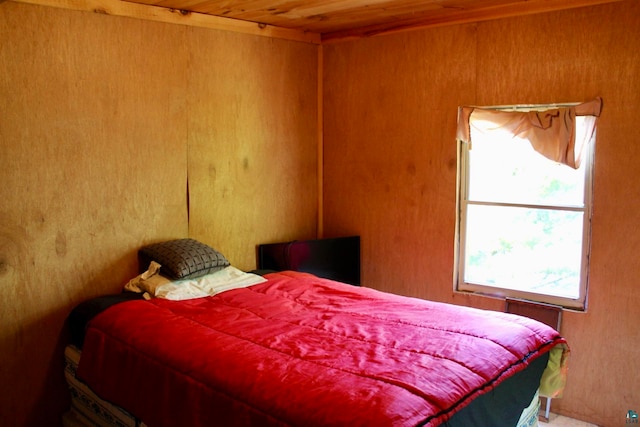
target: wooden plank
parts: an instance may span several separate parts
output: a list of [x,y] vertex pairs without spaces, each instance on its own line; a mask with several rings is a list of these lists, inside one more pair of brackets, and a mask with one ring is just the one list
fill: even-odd
[[[197,0],[160,0],[157,5],[175,8],[192,10],[197,12],[255,22],[263,22],[276,26],[321,33],[385,23],[396,23],[404,17],[410,17],[426,11],[447,13],[451,9],[442,5],[441,1],[407,0],[348,0],[283,2],[279,0],[249,1],[236,2],[232,5],[220,0],[210,0],[202,2]],[[152,2],[155,0],[137,0],[137,2]],[[503,2],[512,0],[491,0]]]
[[260,24],[181,10],[133,3],[116,0],[11,0],[19,3],[23,3],[98,13],[109,15],[128,17],[175,24],[179,24],[240,33],[318,44],[320,40],[320,34],[277,27],[265,24]]
[[476,22],[542,13],[623,1],[624,0],[529,0],[476,8],[460,9],[440,14],[428,13],[416,13],[414,18],[399,19],[397,25],[391,25],[387,23],[371,25],[358,28],[331,32],[324,32],[322,36],[322,42],[333,42],[405,31]]
[[[586,4],[594,4],[592,0],[570,0],[566,3],[558,0],[367,0],[292,1],[280,0],[240,0],[232,2],[221,0],[136,0],[137,3],[145,3],[174,9],[183,10],[253,22],[260,22],[278,27],[325,34],[352,30],[359,34],[363,31],[378,33],[384,31],[431,23],[461,23],[461,17],[470,17],[471,21],[476,21],[498,17],[510,10],[516,15],[527,14],[531,11],[545,11],[576,7]],[[595,4],[604,1],[597,0]]]

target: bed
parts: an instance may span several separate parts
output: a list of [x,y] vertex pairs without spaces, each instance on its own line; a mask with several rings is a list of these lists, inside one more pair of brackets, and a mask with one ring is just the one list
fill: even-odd
[[[76,308],[72,331],[76,338],[67,353],[75,353],[77,369],[69,378],[86,387],[98,402],[108,402],[110,410],[123,411],[135,425],[164,426],[514,426],[537,425],[538,394],[559,396],[564,385],[568,348],[566,341],[550,326],[519,316],[403,297],[320,278],[311,274],[291,271],[267,273],[263,276],[239,272],[225,262],[213,271],[195,274],[191,279],[164,277],[162,286],[141,284],[140,275],[135,282],[140,292],[97,298]],[[232,270],[234,280],[196,285],[181,298],[172,298],[167,288],[174,292],[182,284],[227,275]],[[205,295],[194,296],[199,288]]]

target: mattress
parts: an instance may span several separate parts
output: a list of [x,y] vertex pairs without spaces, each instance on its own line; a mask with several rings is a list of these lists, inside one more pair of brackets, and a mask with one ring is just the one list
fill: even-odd
[[[528,407],[535,413],[535,395],[549,351],[566,343],[554,330],[536,322],[516,316],[400,297],[328,281],[299,273],[270,274],[268,283],[187,302],[159,300],[126,302],[104,311],[89,324],[85,345],[88,355],[80,365],[81,377],[104,397],[123,406],[152,425],[292,425],[435,425],[455,426],[536,425],[522,410]],[[516,397],[519,402],[502,401]]]

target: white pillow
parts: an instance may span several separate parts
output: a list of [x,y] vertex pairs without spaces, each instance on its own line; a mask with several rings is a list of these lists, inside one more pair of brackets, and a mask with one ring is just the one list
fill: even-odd
[[228,266],[220,271],[203,276],[195,280],[195,285],[209,295],[214,295],[227,290],[242,288],[265,282],[268,280],[263,277],[255,274],[244,272],[232,266]]
[[184,300],[211,296],[229,290],[247,287],[256,284],[265,282],[266,279],[258,275],[244,272],[232,266],[227,267],[221,270],[193,279],[175,280],[173,281],[159,274],[160,265],[152,261],[148,270],[128,282],[124,289],[135,292],[144,293],[146,299],[153,297],[174,300]]

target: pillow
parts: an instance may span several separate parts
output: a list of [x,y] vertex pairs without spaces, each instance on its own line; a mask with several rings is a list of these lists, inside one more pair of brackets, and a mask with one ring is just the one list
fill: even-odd
[[142,293],[145,299],[158,298],[173,300],[184,300],[212,296],[225,291],[247,287],[268,281],[263,277],[255,274],[242,272],[231,265],[216,272],[193,279],[171,280],[159,274],[160,265],[152,261],[149,269],[140,275],[131,280],[125,285],[124,289],[131,292]]
[[266,282],[267,278],[251,273],[246,273],[232,266],[231,266],[212,274],[194,280],[194,285],[209,295],[214,295],[229,290],[243,288],[257,284]]
[[211,247],[196,240],[187,238],[168,241],[149,245],[142,248],[138,251],[138,255],[141,268],[146,268],[150,265],[151,261],[155,261],[161,265],[161,274],[171,279],[184,279],[195,278],[218,271],[230,265],[229,261],[220,253]]
[[154,289],[154,297],[174,300],[184,300],[216,295],[219,293],[229,290],[244,288],[267,281],[267,279],[257,275],[243,272],[232,266],[229,266],[214,273],[203,276],[196,279],[190,279],[175,281],[160,285]]
[[144,299],[150,299],[151,297],[156,295],[156,289],[166,284],[170,284],[171,280],[159,274],[161,266],[153,260],[150,264],[149,269],[143,273],[132,279],[125,285],[124,290],[131,292],[143,293]]

